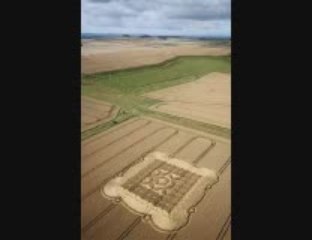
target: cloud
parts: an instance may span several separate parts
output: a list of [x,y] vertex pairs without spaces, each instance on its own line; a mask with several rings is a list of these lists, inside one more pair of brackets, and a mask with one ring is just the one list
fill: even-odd
[[231,26],[231,4],[230,0],[152,0],[82,0],[82,32],[117,33],[135,33],[158,34],[183,34],[192,35],[214,35],[218,34],[230,36]]

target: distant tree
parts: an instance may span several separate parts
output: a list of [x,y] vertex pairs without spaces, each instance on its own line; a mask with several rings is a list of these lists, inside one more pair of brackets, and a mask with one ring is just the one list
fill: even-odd
[[152,36],[145,34],[144,34],[139,37],[143,38],[150,38]]

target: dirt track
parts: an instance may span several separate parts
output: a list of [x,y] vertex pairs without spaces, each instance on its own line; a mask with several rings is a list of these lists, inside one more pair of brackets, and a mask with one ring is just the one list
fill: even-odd
[[159,63],[177,56],[190,55],[198,56],[201,55],[209,55],[213,56],[222,55],[226,55],[230,53],[230,47],[226,46],[217,46],[207,43],[203,44],[202,42],[185,42],[177,41],[173,42],[167,41],[145,40],[109,40],[105,41],[91,41],[85,42],[82,48],[81,59],[82,73],[88,73],[101,72],[127,68]]
[[81,106],[81,131],[84,131],[93,127],[94,127],[99,124],[107,122],[113,118],[117,113],[118,112],[118,108],[108,103],[107,103],[90,98],[84,97],[82,97]]
[[[82,231],[83,239],[115,239],[152,240],[161,239],[165,240],[169,236],[175,239],[216,239],[230,215],[230,197],[231,193],[230,186],[230,141],[171,124],[148,118],[137,118],[126,121],[122,124],[82,142],[82,174],[81,178],[82,188]],[[136,163],[147,153],[155,150],[160,151],[193,164],[198,167],[206,167],[216,171],[220,174],[219,182],[214,185],[211,190],[208,190],[204,198],[196,208],[195,213],[191,214],[190,220],[186,227],[181,229],[176,235],[170,235],[156,231],[139,217],[120,204],[115,204],[104,198],[100,193],[100,188],[112,177],[116,174],[125,171]]]
[[171,87],[146,94],[145,96],[161,100],[165,102],[153,107],[151,109],[158,111],[196,120],[221,126],[231,128],[231,80],[229,74],[217,73],[211,73],[196,81]]

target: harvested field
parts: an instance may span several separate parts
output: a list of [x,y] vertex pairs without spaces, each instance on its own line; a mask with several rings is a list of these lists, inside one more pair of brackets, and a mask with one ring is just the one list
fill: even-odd
[[82,97],[81,106],[81,131],[84,131],[94,127],[100,124],[110,121],[117,114],[118,110],[118,108],[108,103],[94,99],[86,97]]
[[[216,43],[196,41],[156,40],[94,40],[84,42],[82,49],[82,94],[93,99],[83,98],[82,105],[82,123],[93,126],[82,132],[81,188],[81,223],[82,239],[105,239],[109,240],[120,239],[147,240],[188,239],[230,239],[231,227],[231,158],[230,131],[231,85],[230,74],[231,68],[230,45],[220,42]],[[198,182],[190,182],[188,176],[192,176],[193,181],[201,176],[198,169],[203,167],[214,171],[218,176],[217,182],[209,183],[203,179]],[[158,170],[147,168],[151,162],[144,162],[147,155],[156,151],[165,154],[163,161],[168,165],[157,163]],[[129,197],[124,190],[119,190],[125,186],[116,184],[122,176],[127,183],[125,188],[131,192],[146,202]],[[173,187],[163,191],[163,184],[168,184]],[[136,169],[140,169],[144,176],[135,173]],[[114,111],[118,112],[118,116],[109,113]],[[155,183],[160,176],[165,177]],[[119,106],[118,110],[111,106]],[[177,207],[183,211],[176,211]]]
[[[129,120],[107,131],[98,134],[82,142],[82,171],[81,175],[82,191],[82,204],[81,208],[82,214],[82,239],[105,239],[109,240],[120,239],[146,240],[167,239],[221,239],[228,236],[229,222],[231,210],[231,190],[230,186],[231,166],[231,148],[230,141],[225,139],[154,119],[141,117]],[[158,151],[188,163],[199,168],[204,167],[215,171],[219,177],[218,181],[209,189],[205,193],[196,206],[194,212],[190,214],[187,224],[175,232],[164,232],[158,231],[149,224],[146,219],[131,211],[121,203],[104,198],[101,194],[101,190],[106,183],[114,177],[125,172],[140,162],[145,155],[154,151]]]
[[[146,115],[189,127],[206,132],[226,137],[230,137],[230,129],[227,127],[219,126],[202,121],[196,121],[199,115],[197,114],[196,118],[185,118],[178,115],[174,115],[159,111],[153,111],[150,107],[161,102],[160,100],[149,98],[145,94],[151,92],[185,83],[193,82],[202,77],[210,73],[218,72],[223,73],[228,73],[231,71],[230,56],[189,56],[185,57],[180,57],[158,65],[118,71],[92,74],[82,76],[82,94],[94,98],[108,102],[120,107],[123,114],[123,119],[130,117],[141,115]],[[198,112],[206,108],[201,108]]]
[[114,90],[114,94],[118,94],[117,90],[124,94],[139,94],[187,82],[193,81],[209,73],[216,72],[228,73],[231,71],[230,62],[230,56],[195,56],[186,56],[184,57],[180,57],[158,65],[142,67],[134,69],[120,70],[121,71],[98,73],[94,74],[84,75],[82,79],[83,90],[91,91],[93,92],[102,90],[104,94],[110,90]]
[[98,72],[102,72],[148,65],[160,63],[169,59],[179,56],[189,55],[190,56],[199,56],[208,55],[213,56],[228,55],[231,51],[230,46],[227,45],[210,43],[209,41],[205,42],[193,41],[151,40],[104,40],[106,41],[97,40],[95,41],[88,41],[84,42],[84,46],[82,48],[81,59],[82,73],[88,74]]
[[229,225],[224,235],[224,236],[223,240],[230,240],[231,238],[231,225]]
[[145,94],[145,96],[154,99],[160,100],[163,102],[150,108],[151,109],[162,112],[186,118],[188,118],[228,128],[231,128],[231,75],[223,73],[210,73],[195,81],[163,89]]

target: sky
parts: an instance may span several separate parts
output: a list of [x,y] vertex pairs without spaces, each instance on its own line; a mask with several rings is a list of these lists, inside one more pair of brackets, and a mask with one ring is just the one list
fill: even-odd
[[231,0],[82,0],[81,29],[82,33],[96,33],[131,34],[168,35],[182,35],[189,36],[193,35],[202,36],[216,36],[231,37]]

